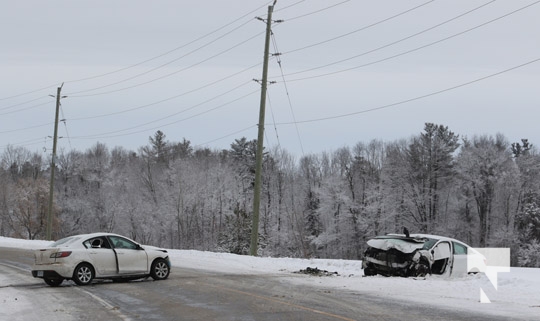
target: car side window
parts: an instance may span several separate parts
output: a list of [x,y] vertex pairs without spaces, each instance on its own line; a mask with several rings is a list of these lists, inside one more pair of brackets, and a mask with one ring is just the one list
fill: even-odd
[[137,244],[134,243],[126,239],[119,237],[115,236],[111,236],[109,237],[114,247],[115,248],[128,249],[132,249],[134,250],[138,248]]
[[98,238],[93,238],[85,241],[83,244],[86,248],[105,248],[110,249],[111,247],[108,241],[105,237],[96,237]]
[[467,247],[458,243],[454,242],[453,243],[454,251],[453,249],[454,254],[459,255],[466,255],[467,253]]

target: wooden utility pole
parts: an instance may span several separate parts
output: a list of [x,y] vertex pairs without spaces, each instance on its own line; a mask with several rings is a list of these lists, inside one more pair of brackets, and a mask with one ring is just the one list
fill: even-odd
[[59,110],[60,106],[61,94],[61,90],[63,86],[63,82],[62,85],[57,88],[55,120],[53,142],[53,148],[51,164],[50,191],[49,195],[48,212],[47,216],[46,239],[48,240],[52,240],[53,203],[53,199],[54,187],[56,154],[58,134]]
[[259,213],[260,207],[261,179],[263,152],[264,122],[265,124],[265,108],[267,89],[268,67],[269,53],[271,32],[272,14],[276,1],[274,1],[273,5],[268,7],[265,46],[263,66],[262,85],[260,103],[260,108],[258,128],[258,134],[256,156],[256,166],[253,207],[252,228],[251,234],[250,253],[251,256],[257,256],[258,244]]

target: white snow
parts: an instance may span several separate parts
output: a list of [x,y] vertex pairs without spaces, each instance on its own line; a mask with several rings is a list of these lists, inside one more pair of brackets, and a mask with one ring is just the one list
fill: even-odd
[[[521,318],[527,320],[540,320],[540,269],[524,268],[513,268],[507,273],[499,273],[497,291],[483,273],[456,278],[433,276],[422,279],[374,276],[364,278],[360,260],[302,259],[241,256],[232,254],[196,251],[192,250],[169,250],[172,267],[178,267],[237,274],[279,275],[282,279],[295,284],[309,285],[334,291],[343,289],[381,297],[389,300],[412,301],[434,306],[495,315]],[[0,247],[12,247],[30,249],[40,248],[50,243],[46,241],[31,241],[0,237]],[[309,267],[340,273],[339,275],[323,277],[292,273]],[[22,301],[21,291],[2,286],[6,281],[0,274],[0,297],[7,298],[17,295]],[[9,300],[0,300],[1,310],[8,315],[25,305],[11,304]],[[482,290],[492,303],[480,303]]]

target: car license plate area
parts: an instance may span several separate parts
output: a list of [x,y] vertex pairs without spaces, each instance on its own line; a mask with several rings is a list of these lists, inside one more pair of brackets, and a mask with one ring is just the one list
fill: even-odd
[[44,271],[37,271],[37,277],[43,277],[44,275]]

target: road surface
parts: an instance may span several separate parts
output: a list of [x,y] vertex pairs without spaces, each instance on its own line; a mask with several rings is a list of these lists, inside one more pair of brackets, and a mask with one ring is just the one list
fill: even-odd
[[290,284],[291,277],[307,278],[312,276],[300,275],[237,275],[173,267],[169,279],[162,281],[144,280],[119,283],[98,280],[88,287],[77,286],[71,281],[66,281],[58,288],[49,287],[41,279],[33,278],[30,273],[33,257],[32,251],[0,247],[0,320],[62,320],[236,320],[373,320],[498,320],[493,316],[484,316],[462,311],[457,311],[392,300],[374,295],[347,290],[333,290]]

